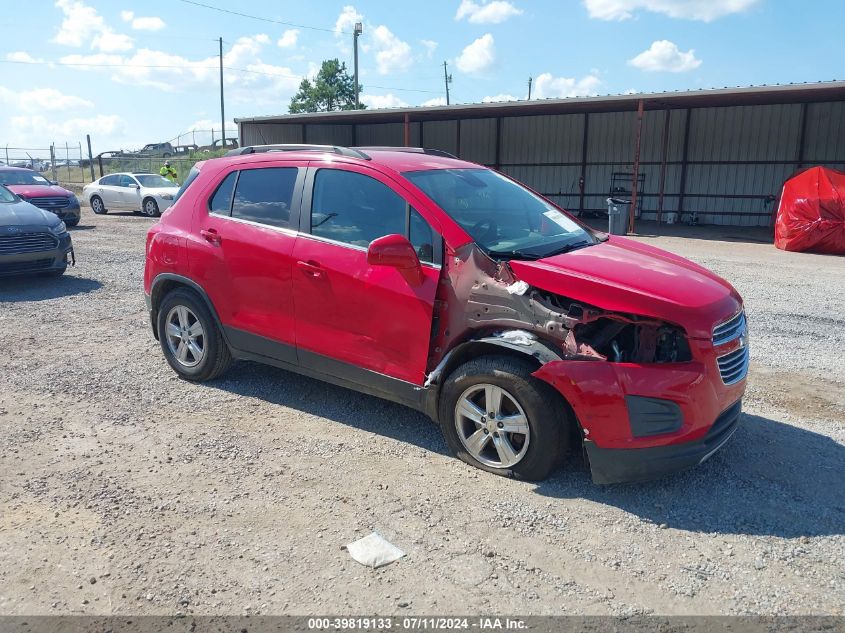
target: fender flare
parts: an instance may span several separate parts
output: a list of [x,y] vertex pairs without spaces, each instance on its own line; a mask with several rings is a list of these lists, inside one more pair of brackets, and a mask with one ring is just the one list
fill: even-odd
[[202,299],[216,323],[216,324],[228,346],[229,342],[221,320],[211,300],[205,290],[197,283],[193,280],[187,277],[173,273],[160,273],[153,280],[151,284],[149,299],[150,317],[153,329],[154,336],[158,340],[159,335],[157,321],[158,308],[162,300],[161,288],[162,284],[169,281],[189,288],[197,293]]
[[439,423],[439,401],[443,378],[466,359],[476,356],[473,352],[483,349],[494,351],[498,348],[525,355],[537,362],[541,366],[549,362],[563,360],[563,356],[551,343],[536,336],[533,332],[517,329],[499,331],[482,337],[469,339],[450,349],[437,365],[428,375],[424,384],[425,393],[424,402],[424,411]]

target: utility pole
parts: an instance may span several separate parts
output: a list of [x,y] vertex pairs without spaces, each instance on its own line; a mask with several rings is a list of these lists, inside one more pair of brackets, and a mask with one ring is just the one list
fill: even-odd
[[450,106],[450,98],[449,85],[452,81],[452,76],[448,72],[447,67],[447,63],[445,60],[443,63],[444,71],[444,75],[446,94],[446,104]]
[[225,148],[226,144],[225,129],[225,118],[224,95],[223,70],[223,41],[221,36],[219,39],[219,55],[220,77],[220,96],[221,118],[221,123],[222,129],[221,138],[223,139],[221,143],[221,148]]
[[531,95],[533,78],[529,75],[528,82],[528,100],[531,100]]
[[360,108],[359,99],[359,74],[358,51],[358,38],[361,34],[363,30],[361,21],[354,24],[353,37],[354,61],[354,86],[355,106],[356,110]]

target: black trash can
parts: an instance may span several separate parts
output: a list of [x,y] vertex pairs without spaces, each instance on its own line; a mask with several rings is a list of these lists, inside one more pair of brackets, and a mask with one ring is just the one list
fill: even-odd
[[607,198],[608,212],[608,233],[615,235],[627,235],[628,224],[629,220],[631,201],[615,198]]

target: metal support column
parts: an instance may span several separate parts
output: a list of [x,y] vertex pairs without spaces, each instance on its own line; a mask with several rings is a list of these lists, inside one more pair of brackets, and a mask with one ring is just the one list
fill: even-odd
[[497,117],[496,121],[495,144],[495,161],[494,166],[497,171],[500,171],[501,161],[501,117]]
[[461,152],[461,120],[456,118],[456,156],[460,158]]
[[404,147],[410,147],[410,121],[409,114],[405,112],[404,119]]
[[628,233],[633,232],[635,227],[635,217],[638,201],[638,185],[640,162],[642,124],[644,113],[644,102],[641,98],[638,103],[636,125],[634,158],[632,178],[631,199],[631,204],[629,212],[628,227]]
[[661,223],[664,200],[665,185],[670,127],[670,109],[664,110],[664,122],[662,142],[660,171],[659,188],[657,212],[657,224]]
[[797,168],[799,169],[803,166],[805,155],[805,144],[808,115],[809,104],[805,103],[801,105],[801,118],[800,131],[798,143],[797,162]]
[[691,120],[691,109],[687,108],[686,114],[683,143],[681,173],[677,213],[678,213],[677,219],[680,223],[682,214],[684,210],[684,198],[686,191],[687,170],[688,164],[689,136]]
[[585,210],[585,199],[586,179],[587,165],[588,149],[589,113],[584,113],[582,144],[581,169],[579,181],[579,216],[582,216]]

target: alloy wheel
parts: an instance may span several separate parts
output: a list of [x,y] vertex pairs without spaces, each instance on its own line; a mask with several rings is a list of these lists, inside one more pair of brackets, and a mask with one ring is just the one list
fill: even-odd
[[155,216],[156,212],[156,204],[154,200],[148,199],[144,204],[145,214],[151,217]]
[[482,383],[470,387],[463,392],[457,402],[455,409],[455,424],[459,439],[464,447],[473,458],[484,465],[494,468],[510,468],[520,462],[526,454],[530,438],[530,429],[528,419],[522,408],[512,394],[497,385]]
[[188,307],[181,305],[177,305],[172,308],[167,315],[165,322],[165,336],[169,350],[178,363],[186,367],[194,367],[201,362],[205,354],[205,334],[201,323],[195,314]]

